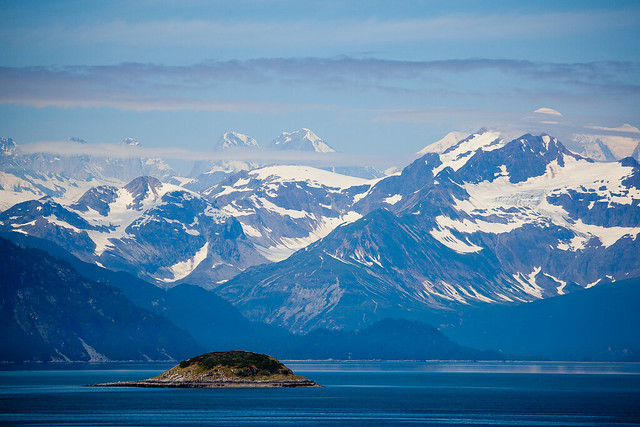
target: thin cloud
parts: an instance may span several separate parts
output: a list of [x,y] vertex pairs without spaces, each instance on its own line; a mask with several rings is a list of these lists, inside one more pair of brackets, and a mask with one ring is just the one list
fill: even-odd
[[542,114],[560,116],[560,117],[564,116],[558,111],[550,108],[542,107],[544,108],[540,108],[534,111],[534,113]]
[[85,155],[100,157],[127,159],[132,158],[157,158],[192,161],[238,161],[274,164],[301,164],[319,167],[363,166],[384,167],[407,163],[410,157],[366,154],[305,152],[297,151],[278,151],[245,149],[220,151],[220,152],[196,150],[177,147],[161,147],[125,146],[121,144],[107,143],[80,143],[73,141],[42,141],[25,144],[19,146],[20,151],[25,154],[44,153],[66,156]]
[[629,124],[624,124],[624,125],[616,127],[593,126],[586,126],[591,129],[598,130],[613,132],[618,132],[633,133],[640,134],[640,129]]
[[[435,95],[454,100],[464,96],[520,96],[523,86],[537,84],[536,97],[545,92],[550,97],[571,97],[610,98],[617,95],[617,101],[636,106],[640,92],[640,64],[631,62],[600,62],[569,64],[493,59],[470,59],[431,61],[401,61],[341,57],[337,58],[270,58],[241,61],[217,61],[185,66],[168,66],[130,63],[108,66],[43,67],[0,67],[0,103],[41,107],[109,107],[122,110],[145,111],[167,111],[190,110],[240,112],[288,112],[301,109],[323,109],[356,107],[352,105],[335,105],[291,100],[298,91],[282,90],[296,86],[303,90],[339,93],[369,93],[373,91],[402,98],[412,94],[416,96]],[[470,88],[458,87],[460,78],[472,77],[478,72],[493,73],[496,83]],[[502,74],[516,79],[515,83],[498,83]],[[279,89],[278,102],[273,101],[273,91]]]
[[88,22],[73,26],[47,26],[23,28],[20,34],[10,34],[8,29],[0,33],[0,39],[9,40],[13,43],[44,46],[82,46],[98,44],[104,45],[153,46],[160,44],[170,47],[191,46],[224,47],[271,46],[366,46],[383,44],[449,40],[491,40],[508,38],[527,39],[551,38],[586,33],[609,28],[617,28],[637,25],[637,14],[626,11],[573,11],[554,13],[533,13],[473,14],[457,13],[426,18],[404,19],[305,19],[293,21],[221,21],[197,19],[132,22],[124,20],[115,20],[107,22]]

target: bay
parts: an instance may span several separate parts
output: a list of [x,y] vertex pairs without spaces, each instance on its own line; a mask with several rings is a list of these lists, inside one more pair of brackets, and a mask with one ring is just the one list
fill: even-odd
[[85,385],[94,383],[149,378],[167,369],[174,364],[113,364],[7,365],[0,368],[0,424],[5,425],[416,425],[548,425],[552,426],[615,425],[640,425],[640,364],[592,363],[466,362],[357,362],[285,361],[295,372],[322,384],[324,388],[276,389],[182,389],[92,388]]

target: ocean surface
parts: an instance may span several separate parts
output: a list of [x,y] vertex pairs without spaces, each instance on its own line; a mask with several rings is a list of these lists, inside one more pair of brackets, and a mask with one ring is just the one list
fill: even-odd
[[168,369],[174,364],[111,364],[7,365],[0,368],[0,425],[174,425],[181,424],[204,425],[424,425],[480,425],[567,426],[640,425],[640,364],[590,363],[374,362],[308,362],[286,361],[287,366],[324,386],[320,388],[280,389],[183,389],[93,388],[84,385],[103,382],[144,379]]

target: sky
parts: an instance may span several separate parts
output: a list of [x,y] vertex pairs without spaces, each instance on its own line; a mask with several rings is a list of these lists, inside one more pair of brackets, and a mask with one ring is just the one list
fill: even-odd
[[0,6],[0,135],[35,150],[51,141],[84,138],[94,149],[132,136],[147,149],[190,160],[195,154],[210,151],[224,132],[235,131],[250,135],[265,147],[282,132],[308,128],[350,159],[359,156],[399,161],[453,131],[473,132],[486,126],[514,134],[544,132],[568,141],[575,133],[603,133],[640,138],[640,1],[429,1],[334,1],[245,0],[227,1],[174,0],[136,1],[0,1]]

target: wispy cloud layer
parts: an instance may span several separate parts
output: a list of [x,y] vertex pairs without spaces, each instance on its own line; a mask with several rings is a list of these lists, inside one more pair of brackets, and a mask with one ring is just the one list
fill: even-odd
[[67,156],[84,155],[124,159],[133,158],[157,158],[196,161],[238,161],[274,164],[303,164],[318,167],[364,166],[370,166],[384,168],[395,165],[403,165],[411,161],[412,156],[396,156],[365,154],[304,152],[300,151],[277,151],[244,149],[220,151],[207,151],[176,147],[160,147],[126,146],[114,143],[80,143],[72,141],[41,141],[18,146],[21,152],[27,154],[44,153]]
[[[452,129],[472,131],[480,127],[571,126],[582,129],[587,124],[614,129],[624,123],[640,125],[640,6],[631,1],[609,2],[488,2],[403,0],[402,5],[380,0],[359,3],[336,0],[238,0],[233,2],[192,0],[73,2],[40,2],[36,8],[8,1],[0,5],[0,125],[5,133],[26,142],[80,135],[91,141],[110,141],[131,134],[151,144],[168,145],[187,136],[192,146],[206,147],[220,134],[232,128],[264,139],[283,130],[311,127],[340,148],[356,146],[392,153],[400,144],[407,152]],[[562,112],[562,116],[532,112],[540,108]]]
[[[600,62],[569,64],[509,60],[477,59],[437,61],[398,61],[342,57],[327,59],[318,58],[266,59],[214,62],[183,66],[170,66],[130,63],[107,66],[46,67],[0,67],[0,103],[41,107],[95,107],[106,106],[122,110],[157,111],[195,110],[241,112],[286,112],[296,109],[358,108],[358,104],[351,99],[342,99],[335,102],[308,102],[283,90],[275,102],[273,92],[263,94],[255,88],[290,88],[294,86],[311,94],[324,91],[376,94],[384,93],[385,98],[373,105],[382,108],[394,94],[400,99],[408,94],[437,96],[436,101],[455,101],[454,97],[506,97],[527,94],[521,87],[534,88],[536,95],[547,94],[551,96],[598,99],[615,96],[618,101],[637,105],[640,92],[640,62]],[[488,74],[492,76],[490,83],[480,80]],[[322,99],[322,96],[308,96],[307,100]],[[474,76],[480,76],[479,84],[475,83]],[[475,84],[463,82],[471,79]]]
[[19,34],[8,35],[8,30],[0,31],[0,38],[33,45],[55,46],[88,45],[98,44],[107,45],[147,46],[161,44],[171,47],[189,45],[217,47],[225,44],[240,48],[250,46],[309,46],[346,45],[350,46],[448,40],[491,40],[509,38],[525,39],[540,38],[547,39],[574,34],[583,34],[608,28],[618,28],[635,25],[637,16],[624,11],[589,11],[546,13],[450,13],[439,16],[389,19],[371,18],[314,19],[306,17],[292,21],[269,19],[258,20],[170,19],[140,21],[134,22],[122,19],[100,22],[79,23],[75,25],[55,25],[26,28]]

